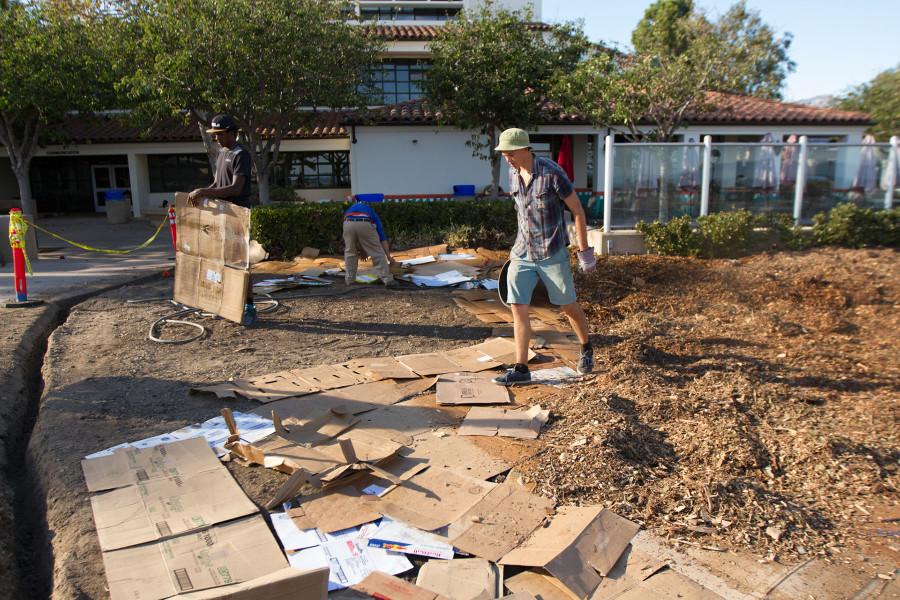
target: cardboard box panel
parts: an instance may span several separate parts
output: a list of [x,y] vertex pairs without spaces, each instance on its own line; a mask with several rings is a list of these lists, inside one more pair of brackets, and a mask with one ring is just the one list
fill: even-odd
[[301,598],[305,600],[326,600],[328,596],[327,588],[329,570],[325,568],[302,571],[288,567],[267,575],[244,582],[224,587],[178,595],[179,600],[296,600]]
[[210,259],[240,269],[245,270],[249,268],[249,251],[250,209],[219,199],[201,199],[198,206],[191,206],[187,198],[187,194],[176,193],[176,224],[178,235],[178,251],[197,257]]
[[225,468],[197,473],[185,478],[179,476],[156,479],[95,495],[90,498],[101,549],[111,550],[144,543],[199,529],[257,512],[256,508]]
[[240,323],[251,276],[248,271],[231,268],[221,262],[192,256],[179,252],[176,256],[176,274],[174,292],[174,299],[182,304],[216,314],[234,322]]
[[477,375],[473,373],[449,373],[438,377],[436,402],[441,405],[478,405],[509,404],[511,400],[509,392],[505,387],[496,385],[487,377]]
[[88,490],[94,492],[122,487],[150,480],[175,476],[186,477],[204,471],[224,468],[204,438],[193,438],[143,449],[133,447],[123,448],[112,455],[82,460],[82,466]]
[[[256,578],[265,576],[287,567],[285,557],[261,516],[255,516],[161,541],[103,553],[103,560],[112,600],[128,599],[161,600],[186,592],[192,592],[251,581]],[[262,598],[255,595],[247,598]]]

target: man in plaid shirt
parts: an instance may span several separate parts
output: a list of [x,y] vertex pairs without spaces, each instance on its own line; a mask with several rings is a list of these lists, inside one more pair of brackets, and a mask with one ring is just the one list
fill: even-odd
[[526,362],[531,334],[529,309],[532,293],[539,278],[545,285],[551,302],[559,307],[568,318],[582,346],[577,371],[585,375],[593,370],[593,353],[585,314],[577,302],[567,248],[569,243],[564,216],[564,208],[568,208],[574,216],[579,251],[578,258],[582,271],[591,272],[597,267],[594,253],[587,241],[586,216],[572,184],[562,169],[552,160],[531,153],[528,132],[513,128],[502,132],[497,150],[504,156],[510,167],[510,192],[516,202],[518,234],[510,255],[510,265],[507,275],[508,287],[506,300],[513,312],[516,349],[516,365],[506,373],[494,379],[495,383],[506,386],[529,383],[532,379]]

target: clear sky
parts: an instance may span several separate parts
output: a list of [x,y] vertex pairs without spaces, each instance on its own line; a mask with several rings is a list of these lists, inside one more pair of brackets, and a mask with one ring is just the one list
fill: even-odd
[[[784,97],[789,100],[804,99],[820,95],[839,93],[854,85],[866,82],[883,70],[900,64],[900,0],[748,0],[748,5],[761,13],[763,20],[780,32],[789,31],[795,36],[789,54],[796,64],[796,71],[788,76]],[[586,33],[593,40],[613,41],[629,47],[631,33],[647,6],[651,5],[651,0],[542,0],[544,22],[556,22],[583,19]],[[714,16],[727,10],[735,0],[695,0],[695,4]]]

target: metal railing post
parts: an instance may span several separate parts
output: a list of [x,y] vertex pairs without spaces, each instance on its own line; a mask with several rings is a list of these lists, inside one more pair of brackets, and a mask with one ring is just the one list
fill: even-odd
[[900,137],[896,136],[891,136],[890,141],[891,146],[890,148],[887,168],[889,169],[887,174],[884,204],[885,210],[890,210],[893,206],[895,190],[898,184],[897,177],[897,172],[900,167]]
[[703,146],[704,144],[702,163],[701,195],[700,206],[700,216],[704,216],[708,215],[710,194],[711,176],[712,144],[712,137],[708,135],[703,137]]
[[604,212],[603,229],[604,233],[611,233],[612,208],[614,157],[614,137],[611,135],[607,135],[605,141],[604,174]]
[[799,137],[800,150],[798,160],[798,166],[796,178],[793,217],[796,225],[799,225],[802,217],[802,207],[805,190],[807,167],[808,145],[808,139],[806,135]]

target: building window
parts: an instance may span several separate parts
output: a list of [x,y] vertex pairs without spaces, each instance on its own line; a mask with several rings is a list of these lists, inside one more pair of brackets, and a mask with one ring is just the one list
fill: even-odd
[[211,184],[213,178],[211,174],[207,154],[155,154],[148,157],[149,184],[151,193],[173,193],[177,191],[188,191]]
[[402,7],[396,6],[392,7],[381,6],[377,7],[366,7],[360,8],[360,21],[445,21],[455,19],[460,11],[460,8],[452,8],[448,7],[440,8]]
[[327,151],[325,152],[280,152],[278,161],[272,168],[271,183],[276,186],[299,189],[350,188],[349,151]]
[[383,104],[394,104],[423,97],[422,87],[430,64],[416,59],[395,59],[380,64],[373,67],[371,73],[371,81],[379,100]]

